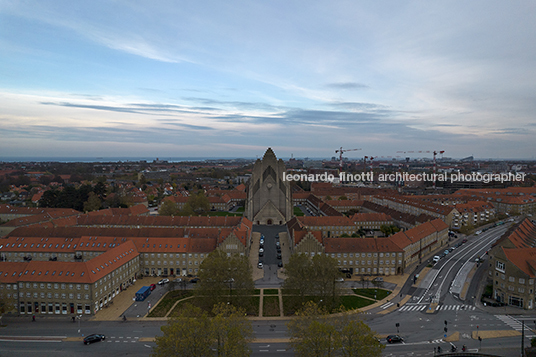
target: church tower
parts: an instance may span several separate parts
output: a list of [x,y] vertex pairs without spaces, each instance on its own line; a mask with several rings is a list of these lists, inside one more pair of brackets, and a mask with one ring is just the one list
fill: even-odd
[[284,224],[292,218],[293,206],[289,181],[283,181],[283,175],[286,171],[283,160],[278,160],[271,148],[268,148],[261,161],[258,158],[254,165],[252,175],[248,183],[247,195],[245,211],[246,217],[255,224],[269,225],[276,224],[274,225]]

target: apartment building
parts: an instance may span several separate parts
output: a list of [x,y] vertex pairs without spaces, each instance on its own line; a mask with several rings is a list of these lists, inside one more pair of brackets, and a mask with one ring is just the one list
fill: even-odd
[[489,256],[488,277],[493,285],[493,298],[497,301],[508,305],[526,309],[535,309],[536,271],[536,226],[530,219],[525,219],[518,225],[506,232],[492,247],[489,252]]
[[8,312],[17,312],[21,314],[64,315],[94,314],[106,305],[125,288],[134,282],[139,271],[139,255],[132,241],[127,241],[86,262],[67,262],[45,261],[15,262],[0,262],[0,292],[8,302]]

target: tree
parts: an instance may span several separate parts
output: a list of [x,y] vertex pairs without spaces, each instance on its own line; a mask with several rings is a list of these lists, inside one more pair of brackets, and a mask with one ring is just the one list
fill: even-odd
[[241,357],[249,356],[251,352],[248,346],[253,340],[253,333],[251,324],[246,317],[245,310],[236,308],[230,304],[221,303],[213,307],[214,318],[212,319],[213,329],[216,339],[216,350],[217,356]]
[[312,262],[308,257],[303,254],[293,254],[290,258],[288,263],[285,266],[285,272],[286,278],[283,285],[283,289],[288,289],[297,290],[302,304],[304,301],[304,297],[311,291],[310,280],[310,274]]
[[335,308],[341,293],[340,288],[340,284],[337,284],[337,280],[341,278],[341,273],[338,268],[338,261],[335,259],[323,254],[315,255],[312,259],[302,254],[295,254],[290,257],[289,263],[286,264],[285,271],[287,278],[282,286],[286,289],[298,290],[298,294],[302,303],[305,301],[305,296],[312,295],[317,297],[326,303],[331,302],[331,308]]
[[379,357],[385,346],[378,341],[374,332],[360,319],[359,319],[357,314],[348,312],[343,312],[340,316],[336,318],[335,325],[337,346],[340,348],[338,355],[345,357]]
[[[198,303],[208,309],[219,303],[223,302],[232,304],[234,303],[243,305],[247,299],[244,298],[252,294],[254,288],[254,284],[251,265],[245,256],[235,255],[230,256],[218,249],[208,255],[201,264],[198,275],[200,279],[196,286],[195,293],[198,298]],[[233,289],[234,295],[231,294]]]
[[247,344],[252,342],[253,333],[251,324],[245,316],[245,311],[223,303],[215,306],[212,310],[213,317],[211,318],[208,313],[193,305],[186,304],[178,317],[169,319],[168,324],[162,327],[163,336],[156,337],[156,346],[152,352],[152,357],[166,357],[170,356],[181,357],[213,356],[242,357],[251,355]]
[[381,225],[380,230],[385,236],[389,236],[401,230],[397,227],[393,225]]
[[303,309],[296,313],[296,317],[287,324],[290,335],[290,342],[297,356],[337,356],[352,357],[356,356],[369,357],[379,357],[384,346],[377,340],[373,331],[364,322],[359,319],[357,314],[348,312],[343,312],[336,317],[330,317],[327,311],[317,305],[313,302],[308,302]]
[[84,204],[84,212],[86,212],[95,211],[100,209],[102,204],[100,199],[99,198],[95,193],[91,192],[90,191],[88,199]]
[[209,356],[213,354],[212,347],[213,339],[213,333],[212,322],[207,313],[202,311],[200,308],[187,304],[183,309],[178,317],[169,319],[167,324],[161,327],[164,336],[157,336],[155,341],[156,345],[152,354],[153,357],[166,357],[171,356],[182,357]]
[[181,215],[181,211],[176,203],[168,199],[162,203],[162,204],[159,209],[159,215],[164,216],[174,216]]
[[199,190],[197,194],[190,196],[183,209],[183,215],[200,215],[204,214],[210,210],[210,204],[208,200],[203,191]]
[[328,312],[310,300],[304,306],[301,310],[297,311],[294,319],[287,324],[290,336],[290,343],[295,352],[296,356],[331,356],[335,351],[336,347],[333,343],[334,328],[327,323]]

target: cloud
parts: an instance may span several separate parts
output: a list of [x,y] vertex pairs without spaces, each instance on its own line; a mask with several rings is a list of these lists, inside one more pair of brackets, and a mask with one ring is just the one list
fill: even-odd
[[368,89],[369,87],[370,86],[361,83],[353,82],[341,82],[337,83],[329,83],[325,85],[327,88],[344,89],[342,90],[349,89]]

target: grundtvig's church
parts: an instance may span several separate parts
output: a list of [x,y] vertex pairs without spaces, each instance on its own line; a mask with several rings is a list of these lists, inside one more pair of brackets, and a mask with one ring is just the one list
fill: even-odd
[[282,179],[286,169],[282,159],[277,159],[272,149],[268,148],[262,159],[257,159],[254,165],[251,178],[248,183],[245,211],[246,217],[255,224],[266,225],[282,225],[292,218],[293,209],[292,200],[292,195],[289,182]]

